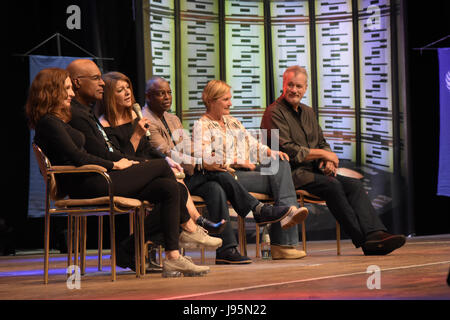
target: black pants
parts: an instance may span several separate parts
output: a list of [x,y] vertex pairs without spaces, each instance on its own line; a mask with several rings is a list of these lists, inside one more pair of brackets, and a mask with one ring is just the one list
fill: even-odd
[[360,247],[364,242],[368,233],[381,230],[386,231],[386,229],[372,205],[368,196],[360,180],[338,175],[335,177],[326,176],[322,174],[314,174],[315,180],[314,182],[301,186],[296,186],[297,189],[303,189],[325,200],[330,211],[343,228],[346,233],[351,237],[353,243],[356,247]]
[[[159,211],[155,216],[150,219],[151,223],[146,223],[146,228],[151,229],[151,232],[162,231],[166,250],[177,250],[179,240],[180,224],[187,222],[190,217],[186,207],[188,195],[185,186],[177,182],[172,171],[164,159],[153,159],[149,161],[140,163],[123,170],[117,170],[109,172],[113,185],[114,195],[146,200],[159,205]],[[107,184],[102,176],[89,174],[79,181],[79,185],[73,187],[70,193],[71,197],[97,197],[107,195]],[[146,230],[146,236],[150,235]]]
[[207,171],[204,173],[196,172],[195,174],[186,178],[185,182],[191,193],[191,194],[201,196],[205,201],[208,211],[208,216],[210,220],[217,222],[223,219],[227,221],[225,228],[221,234],[215,235],[223,240],[222,246],[216,252],[221,252],[227,249],[237,246],[237,241],[230,220],[228,202],[229,200],[235,210],[240,216],[244,217],[260,202],[248,193],[248,192],[232,175],[227,172],[213,172]]

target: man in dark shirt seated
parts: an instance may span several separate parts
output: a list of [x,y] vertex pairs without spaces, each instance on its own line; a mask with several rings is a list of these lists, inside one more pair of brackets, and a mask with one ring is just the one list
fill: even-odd
[[359,180],[337,174],[339,160],[326,141],[314,112],[310,107],[300,102],[307,90],[307,72],[303,67],[293,66],[285,70],[283,77],[283,94],[273,103],[267,107],[263,117],[261,127],[268,130],[270,135],[270,129],[278,129],[280,150],[288,154],[291,164],[293,181],[296,189],[303,189],[325,200],[330,211],[351,238],[356,248],[361,247],[365,255],[385,255],[402,246],[406,240],[403,235],[395,235],[389,234],[377,214]]

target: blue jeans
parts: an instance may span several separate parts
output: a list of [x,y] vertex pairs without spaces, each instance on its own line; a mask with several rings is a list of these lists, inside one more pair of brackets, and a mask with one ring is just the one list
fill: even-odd
[[[292,206],[299,207],[296,194],[291,175],[291,168],[289,162],[285,161],[279,161],[279,166],[277,171],[267,175],[261,175],[261,168],[258,168],[254,171],[237,170],[236,173],[239,182],[250,192],[262,193],[271,195],[275,201],[275,205]],[[286,230],[282,229],[279,222],[271,225],[270,230],[270,234],[271,244],[280,245],[297,245],[299,237],[297,225]]]

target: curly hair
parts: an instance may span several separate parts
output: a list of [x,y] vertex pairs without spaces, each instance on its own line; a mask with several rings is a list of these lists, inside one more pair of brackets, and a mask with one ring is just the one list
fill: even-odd
[[47,114],[52,114],[66,122],[70,121],[71,117],[70,107],[65,107],[63,102],[67,97],[67,92],[64,86],[65,80],[69,77],[69,73],[66,70],[58,68],[48,68],[40,71],[34,79],[30,87],[27,101],[25,106],[25,110],[28,120],[28,124],[31,129],[34,129],[41,118]]

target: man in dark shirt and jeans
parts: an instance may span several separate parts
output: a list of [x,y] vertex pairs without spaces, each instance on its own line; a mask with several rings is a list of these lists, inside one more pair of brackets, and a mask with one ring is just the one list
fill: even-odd
[[270,135],[270,129],[278,129],[280,150],[288,154],[291,164],[293,181],[296,189],[303,189],[325,200],[330,211],[351,238],[356,248],[361,247],[365,255],[385,255],[402,246],[406,240],[403,235],[395,235],[389,234],[377,214],[359,180],[339,175],[337,171],[339,160],[326,141],[312,109],[304,104],[300,103],[307,89],[307,72],[303,67],[293,66],[285,70],[283,77],[283,94],[272,104],[268,106],[264,114],[261,127],[268,130]]

